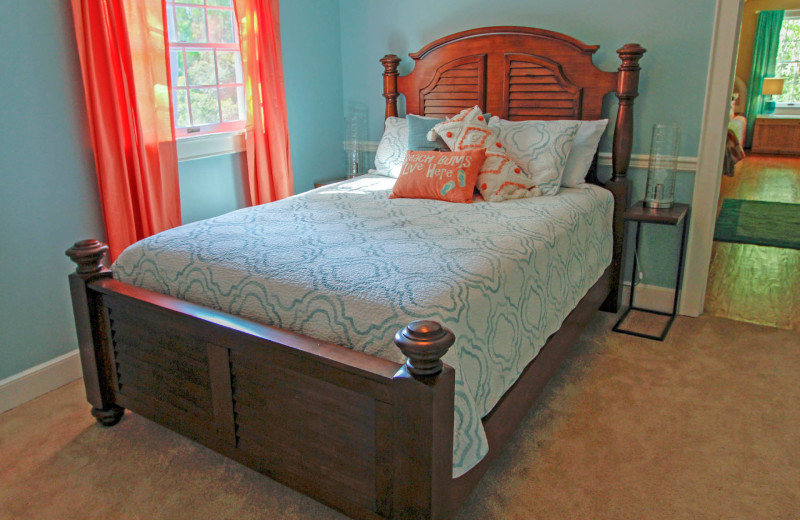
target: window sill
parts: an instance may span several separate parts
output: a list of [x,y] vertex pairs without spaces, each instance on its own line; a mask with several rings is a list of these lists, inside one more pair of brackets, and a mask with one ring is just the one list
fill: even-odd
[[178,159],[179,162],[191,160],[207,158],[215,156],[242,152],[246,150],[244,130],[234,132],[225,132],[178,138],[176,142]]
[[793,106],[776,106],[774,113],[776,115],[785,115],[800,116],[800,105],[795,105]]

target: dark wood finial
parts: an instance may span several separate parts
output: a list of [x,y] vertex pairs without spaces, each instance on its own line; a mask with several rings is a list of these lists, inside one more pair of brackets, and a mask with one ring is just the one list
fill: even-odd
[[455,342],[455,336],[450,330],[443,327],[436,321],[420,320],[411,323],[396,333],[394,340],[399,349],[408,357],[406,364],[410,373],[416,376],[428,376],[437,374],[443,370],[443,364],[441,359]]
[[101,272],[104,268],[101,262],[101,260],[108,250],[108,246],[100,241],[92,239],[78,241],[69,249],[65,253],[71,260],[77,264],[76,272],[80,275],[84,276],[91,275]]
[[383,78],[383,96],[386,100],[385,118],[397,116],[397,105],[396,101],[398,96],[397,86],[398,66],[401,60],[397,55],[391,54],[383,56],[380,61],[384,67]]
[[619,56],[622,62],[618,70],[618,80],[616,92],[616,96],[619,100],[619,109],[617,115],[613,141],[612,165],[613,179],[624,179],[629,165],[633,140],[633,110],[634,100],[638,95],[639,73],[639,61],[647,50],[635,43],[630,43],[617,50]]
[[620,71],[625,70],[640,70],[638,63],[641,58],[646,51],[646,49],[635,43],[624,44],[623,48],[616,50],[622,62],[622,64],[619,69]]

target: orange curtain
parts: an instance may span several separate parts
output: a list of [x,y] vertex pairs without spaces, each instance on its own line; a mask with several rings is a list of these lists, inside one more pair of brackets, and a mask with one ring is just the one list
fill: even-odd
[[181,221],[177,157],[172,116],[168,66],[168,49],[165,28],[165,10],[161,0],[72,0],[75,30],[80,60],[103,213],[112,261],[130,244],[160,231],[179,225]]
[[293,178],[291,165],[288,130],[288,123],[280,42],[278,0],[234,0],[239,26],[247,110],[246,135],[250,205],[264,204],[293,194]]

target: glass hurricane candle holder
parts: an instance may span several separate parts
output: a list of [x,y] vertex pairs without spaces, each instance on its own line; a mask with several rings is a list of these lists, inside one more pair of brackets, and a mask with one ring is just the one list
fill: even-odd
[[671,208],[674,202],[674,193],[680,135],[680,129],[677,125],[657,124],[653,128],[647,182],[645,193],[644,206],[652,208]]

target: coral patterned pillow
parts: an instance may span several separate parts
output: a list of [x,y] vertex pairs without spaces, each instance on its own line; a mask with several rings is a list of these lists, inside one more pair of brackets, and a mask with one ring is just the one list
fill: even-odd
[[486,149],[486,159],[478,175],[477,186],[485,201],[496,202],[511,199],[524,198],[541,195],[541,191],[531,179],[508,156],[502,142],[497,139],[498,131],[489,127],[479,107],[464,110],[455,116],[435,126],[427,136],[430,141],[438,134],[453,151],[465,151],[479,149]]
[[474,190],[479,171],[485,160],[485,152],[482,148],[463,152],[408,151],[400,173],[389,198],[416,198],[442,200],[451,202],[472,203]]

